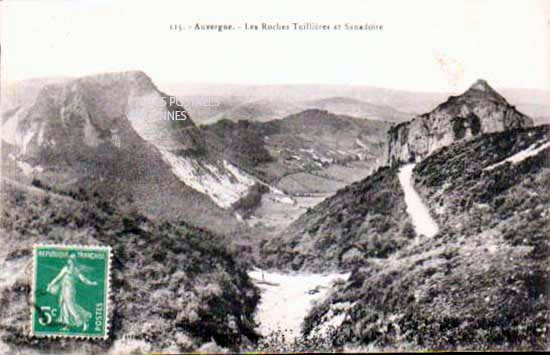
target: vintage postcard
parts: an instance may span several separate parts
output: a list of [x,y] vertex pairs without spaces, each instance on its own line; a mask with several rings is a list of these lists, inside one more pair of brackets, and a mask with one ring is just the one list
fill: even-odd
[[2,0],[0,10],[0,354],[303,353],[510,351],[550,351],[550,2],[546,0],[187,0]]

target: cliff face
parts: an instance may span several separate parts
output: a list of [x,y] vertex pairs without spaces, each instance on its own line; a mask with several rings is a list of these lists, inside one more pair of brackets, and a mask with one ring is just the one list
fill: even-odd
[[12,178],[37,179],[53,187],[68,189],[96,189],[103,195],[121,199],[128,195],[143,202],[138,206],[143,213],[172,220],[183,218],[191,223],[221,232],[242,226],[227,207],[247,193],[254,181],[219,154],[209,154],[208,147],[200,130],[188,116],[184,118],[185,108],[160,91],[145,73],[136,71],[88,76],[44,86],[37,94],[33,101],[3,117],[0,128],[1,142],[9,144],[14,150],[8,158],[9,168],[2,173]]
[[[78,169],[77,175],[104,174],[108,164],[123,178],[157,173],[159,169],[132,174],[136,167],[151,167],[151,160],[172,171],[164,175],[172,175],[189,187],[207,196],[219,207],[226,208],[246,194],[254,181],[235,166],[227,162],[223,154],[210,154],[205,139],[184,108],[174,98],[160,91],[145,73],[137,71],[88,76],[43,87],[32,103],[18,109],[7,117],[0,130],[3,139],[19,149],[15,155],[19,164],[27,164],[35,170],[39,169],[49,173],[62,167],[73,172]],[[118,163],[121,151],[132,163],[125,169]],[[147,153],[152,159],[141,159]]]
[[[21,154],[28,158],[36,158],[43,154],[45,150],[61,153],[68,151],[96,150],[100,145],[111,144],[117,140],[125,146],[131,143],[121,139],[128,130],[133,130],[142,138],[154,144],[162,144],[172,149],[201,149],[197,138],[198,131],[190,119],[175,122],[165,119],[169,112],[178,111],[185,112],[184,108],[170,103],[168,96],[158,90],[147,75],[142,72],[133,72],[113,73],[84,77],[64,83],[48,85],[41,90],[32,104],[21,108],[11,120],[12,133],[2,135],[4,139],[20,148]],[[175,127],[176,123],[183,127]]]
[[398,125],[391,128],[388,133],[388,163],[392,165],[404,162],[419,161],[438,149],[460,140],[468,140],[481,134],[506,130],[534,125],[532,119],[518,111],[483,80],[479,80],[460,96],[452,96],[445,102],[436,107],[433,111],[419,116],[410,121]]

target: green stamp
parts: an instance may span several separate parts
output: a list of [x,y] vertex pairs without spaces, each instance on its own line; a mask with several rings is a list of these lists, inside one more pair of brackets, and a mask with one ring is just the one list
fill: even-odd
[[36,336],[100,338],[107,339],[109,324],[108,313],[110,286],[111,247],[91,246],[35,245],[33,251],[33,262],[34,266],[32,288],[31,336]]

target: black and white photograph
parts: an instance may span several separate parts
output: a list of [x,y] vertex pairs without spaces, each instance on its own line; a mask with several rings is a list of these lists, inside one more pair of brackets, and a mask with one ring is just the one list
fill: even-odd
[[550,351],[550,2],[546,0],[346,0],[334,1],[170,0],[0,0],[0,355],[87,354],[354,353],[376,352]]

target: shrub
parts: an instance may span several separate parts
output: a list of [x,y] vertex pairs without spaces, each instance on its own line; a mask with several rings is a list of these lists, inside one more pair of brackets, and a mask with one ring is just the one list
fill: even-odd
[[33,186],[40,188],[44,187],[43,186],[42,182],[38,179],[37,178],[33,178],[31,184]]

